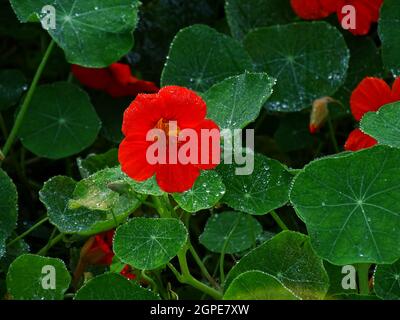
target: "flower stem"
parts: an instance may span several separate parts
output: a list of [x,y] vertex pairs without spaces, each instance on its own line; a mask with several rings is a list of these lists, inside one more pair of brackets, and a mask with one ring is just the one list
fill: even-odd
[[370,264],[359,264],[357,267],[358,275],[359,289],[359,293],[362,295],[369,295],[369,272]]
[[190,242],[188,243],[189,249],[195,261],[199,267],[203,275],[214,287],[218,289],[220,288],[218,284],[212,276],[211,276],[206,267],[199,256]]
[[43,256],[47,255],[47,251],[55,245],[60,241],[63,239],[64,235],[65,234],[61,233],[52,239],[50,238],[49,242],[39,251],[38,250],[37,255],[41,255]]
[[165,200],[161,198],[156,196],[152,196],[152,201],[156,210],[162,219],[163,218],[171,218],[171,214],[167,208],[165,203],[163,203],[163,200]]
[[47,216],[39,221],[26,231],[12,240],[7,244],[7,248],[8,247],[12,245],[22,239],[26,236],[30,234],[32,232],[37,228],[49,220],[49,219]]
[[276,213],[273,209],[270,213],[272,217],[274,220],[282,230],[289,230],[289,229],[286,225],[280,218],[277,213]]
[[217,300],[223,299],[222,298],[222,294],[218,291],[213,288],[210,287],[194,278],[191,274],[187,263],[186,254],[188,249],[185,245],[184,249],[183,247],[178,254],[178,258],[182,274],[178,279],[181,283],[183,283],[188,284],[197,289],[203,292]]
[[159,291],[158,288],[157,284],[154,281],[151,277],[146,274],[145,270],[143,270],[141,271],[141,275],[148,283],[149,281],[149,283],[154,291]]
[[332,122],[330,115],[328,118],[328,124],[330,137],[335,151],[336,153],[340,153],[340,151],[336,137]]
[[10,150],[13,144],[21,126],[37,86],[40,78],[46,65],[50,55],[55,45],[54,39],[52,40],[49,45],[36,72],[33,79],[31,84],[16,118],[14,125],[7,139],[2,152],[5,158]]

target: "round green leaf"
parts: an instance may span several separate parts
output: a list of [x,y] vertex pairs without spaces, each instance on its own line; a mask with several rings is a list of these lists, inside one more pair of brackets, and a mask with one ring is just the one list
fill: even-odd
[[223,252],[229,254],[241,252],[248,249],[256,244],[256,240],[263,230],[259,222],[253,217],[247,214],[236,212],[223,212],[223,213],[212,215],[208,220],[204,230],[199,239],[201,244],[202,244],[208,249],[213,252],[219,253]]
[[400,173],[400,150],[381,146],[361,151],[317,160],[306,166],[302,172],[298,174],[294,181],[290,196],[291,201],[299,217],[305,222],[314,248],[319,255],[334,264],[343,265],[358,263],[393,263],[400,255],[400,249],[398,245],[400,241],[400,186],[397,179]]
[[64,51],[68,62],[81,65],[88,67],[106,67],[119,59],[130,51],[133,46],[133,42],[132,33],[136,26],[138,19],[139,0],[119,0],[116,4],[116,0],[76,0],[72,1],[56,0],[50,2],[46,0],[10,0],[12,6],[17,16],[21,22],[39,21],[38,17],[42,17],[41,11],[43,7],[50,4],[55,8],[56,28],[48,30],[49,34]]
[[291,176],[283,166],[277,161],[269,159],[259,154],[254,154],[254,170],[252,174],[248,175],[236,175],[236,165],[220,165],[217,169],[221,176],[226,187],[226,192],[222,200],[225,203],[236,210],[257,215],[262,215],[267,213],[286,204],[288,200],[289,184],[291,180]]
[[100,129],[100,121],[86,93],[73,84],[61,82],[48,85],[44,85],[36,89],[29,108],[24,119],[20,132],[21,141],[26,148],[38,156],[54,159],[64,158],[80,152],[92,144],[95,140]]
[[133,180],[131,181],[132,189],[136,192],[140,194],[158,196],[165,194],[165,192],[161,190],[156,180],[155,174],[154,176],[142,182],[138,182]]
[[328,299],[328,296],[333,297],[339,294],[349,294],[356,293],[358,292],[357,288],[353,289],[349,288],[344,289],[342,285],[342,281],[346,274],[342,273],[342,270],[343,266],[337,266],[332,264],[327,261],[324,261],[324,266],[327,273],[329,277],[329,284],[330,282],[329,290],[326,298],[324,299]]
[[91,176],[78,182],[73,193],[73,197],[69,202],[69,209],[85,208],[93,210],[99,210],[109,212],[109,214],[113,213],[117,219],[120,219],[128,214],[133,212],[140,204],[143,197],[139,197],[133,190],[131,184],[132,180],[123,173],[118,167],[101,170]]
[[24,254],[17,258],[10,266],[7,275],[7,290],[14,300],[63,300],[65,292],[70,285],[71,277],[63,261],[59,259],[46,257],[30,254]]
[[7,246],[6,254],[1,258],[0,259],[0,269],[6,273],[9,267],[14,260],[21,255],[29,252],[30,249],[28,244],[22,239]]
[[400,62],[399,58],[400,52],[400,21],[398,17],[400,16],[400,3],[396,0],[385,0],[381,8],[380,14],[379,29],[379,35],[382,42],[382,48],[383,62],[385,67],[391,71],[395,77],[400,76]]
[[91,100],[101,121],[102,125],[100,135],[106,139],[114,144],[119,145],[124,137],[121,129],[123,120],[123,116],[124,112],[131,102],[133,97],[127,97],[115,98],[104,92],[96,91],[96,94],[91,96]]
[[350,33],[346,33],[346,42],[350,51],[349,67],[346,80],[343,86],[335,93],[334,98],[340,101],[342,105],[335,103],[329,105],[330,115],[332,119],[346,115],[350,115],[350,110],[349,103],[353,91],[365,77],[383,77],[382,73],[383,73],[382,61],[380,52],[380,48],[377,47],[373,39],[369,37],[355,37]]
[[77,160],[77,165],[82,178],[86,178],[95,173],[103,169],[115,167],[119,165],[118,158],[118,149],[113,148],[106,152],[102,154],[92,154],[88,155],[85,159],[79,158]]
[[180,207],[186,211],[192,213],[200,211],[200,210],[212,208],[214,206],[218,203],[225,193],[225,187],[220,176],[219,176],[217,172],[211,170],[201,171],[201,174],[191,189],[182,193],[174,193],[173,197]]
[[288,289],[275,277],[260,271],[248,271],[241,274],[233,280],[231,284],[225,293],[223,299],[226,300],[298,300],[300,299],[296,296]]
[[229,26],[232,34],[236,39],[241,39],[250,31],[255,28],[288,23],[294,19],[295,15],[291,7],[289,0],[228,0],[225,3],[225,9]]
[[7,238],[11,235],[16,226],[17,220],[18,209],[17,204],[17,200],[18,194],[15,185],[5,172],[0,168],[0,207],[1,211],[0,216],[0,258],[5,254],[6,246],[6,242]]
[[[90,235],[99,233],[110,229],[114,227],[123,220],[140,205],[140,201],[131,190],[121,194],[108,188],[108,184],[113,182],[115,177],[120,184],[122,175],[112,174],[107,178],[101,170],[99,175],[89,178],[91,180],[82,180],[79,184],[79,188],[75,199],[74,192],[77,187],[77,183],[69,177],[59,176],[54,177],[45,183],[39,194],[40,201],[44,204],[48,212],[50,222],[58,228],[61,232],[85,235]],[[84,195],[88,191],[87,197],[78,198],[80,195]],[[123,187],[129,182],[122,180]]]
[[272,89],[276,81],[264,73],[247,73],[226,79],[210,88],[203,96],[207,104],[207,117],[215,121],[221,129],[240,129],[245,127],[257,118],[263,106],[272,93]]
[[341,33],[334,27],[325,22],[303,22],[286,25],[281,25],[257,29],[249,33],[244,40],[244,44],[255,64],[257,71],[266,72],[277,79],[277,84],[274,88],[274,93],[268,101],[266,106],[271,111],[291,112],[301,110],[310,107],[315,99],[325,96],[332,96],[345,81],[349,60],[349,51]]
[[284,286],[290,290],[297,296],[303,299],[323,299],[329,287],[329,280],[320,258],[316,256],[310,244],[308,237],[302,234],[288,231],[284,231],[248,253],[232,268],[227,277],[225,284],[225,288],[229,288],[231,281],[244,272],[256,270],[265,272],[277,278]]
[[374,288],[376,295],[385,300],[400,300],[400,259],[393,264],[389,265],[377,265],[374,275]]
[[385,105],[376,112],[370,112],[365,115],[361,121],[361,130],[374,138],[381,144],[390,146],[400,148],[400,124],[398,120],[400,117],[400,102],[391,104]]
[[171,85],[180,85],[197,91],[204,92],[212,86],[228,77],[240,74],[248,70],[252,70],[252,64],[249,56],[238,42],[231,38],[218,32],[211,28],[204,25],[193,25],[178,32],[172,43],[165,67],[162,74],[161,83],[162,86]]
[[4,110],[13,105],[17,104],[21,96],[27,89],[27,81],[24,75],[18,70],[0,70],[0,110]]
[[187,231],[182,222],[176,219],[135,218],[134,218],[127,223],[120,226],[117,230],[114,237],[114,243],[113,248],[116,255],[121,261],[141,270],[150,270],[155,269],[164,265],[170,261],[174,257],[187,241]]
[[130,281],[117,273],[106,273],[89,280],[83,287],[79,289],[75,296],[74,300],[160,300],[159,296],[151,291],[141,287],[134,281]]

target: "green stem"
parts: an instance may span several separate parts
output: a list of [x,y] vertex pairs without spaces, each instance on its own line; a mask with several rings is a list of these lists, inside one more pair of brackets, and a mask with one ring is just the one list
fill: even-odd
[[272,217],[274,220],[282,230],[289,230],[289,229],[286,225],[280,218],[274,210],[273,209],[270,213]]
[[187,247],[183,247],[178,254],[178,258],[182,274],[181,275],[174,273],[177,277],[180,282],[190,285],[195,288],[203,292],[217,300],[222,299],[222,294],[218,291],[210,287],[194,278],[191,274],[188,267],[186,255]]
[[219,285],[218,284],[210,274],[199,256],[190,242],[188,243],[189,247],[189,250],[191,253],[195,261],[199,267],[203,275],[215,288],[219,289]]
[[357,267],[358,275],[359,289],[359,293],[362,295],[369,295],[369,272],[370,264],[359,264]]
[[164,204],[163,203],[160,198],[156,196],[152,196],[152,200],[155,208],[161,218],[171,218],[171,214]]
[[47,216],[39,221],[26,231],[12,240],[7,244],[7,248],[8,247],[12,245],[22,239],[26,236],[28,235],[37,228],[49,220],[49,219]]
[[219,262],[220,278],[220,282],[223,286],[225,279],[225,275],[224,264],[225,254],[224,249],[222,253],[221,251]]
[[340,151],[336,137],[332,122],[330,115],[328,118],[328,124],[330,137],[335,151],[336,153],[340,153]]
[[44,256],[46,255],[48,250],[58,243],[60,241],[63,239],[64,235],[65,234],[61,233],[55,237],[54,238],[49,240],[49,241],[41,250],[37,252],[37,255],[41,255]]
[[13,144],[21,126],[23,122],[24,118],[29,106],[41,76],[51,53],[55,45],[54,39],[52,40],[49,45],[35,74],[29,89],[24,100],[16,118],[14,125],[7,139],[3,149],[3,153],[5,157],[6,157],[10,150]]
[[153,289],[154,290],[159,292],[158,287],[152,278],[146,274],[145,270],[142,270],[141,272],[141,276],[148,282],[149,282]]

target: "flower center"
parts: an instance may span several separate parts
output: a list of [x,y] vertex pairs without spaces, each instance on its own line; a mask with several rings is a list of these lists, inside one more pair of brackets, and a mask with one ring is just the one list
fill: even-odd
[[161,118],[157,123],[155,128],[163,130],[167,136],[171,136],[178,137],[180,130],[178,126],[176,121],[171,121]]

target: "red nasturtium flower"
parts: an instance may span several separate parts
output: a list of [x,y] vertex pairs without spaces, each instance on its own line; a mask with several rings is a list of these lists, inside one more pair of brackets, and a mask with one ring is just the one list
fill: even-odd
[[84,85],[93,89],[105,91],[113,97],[135,96],[140,93],[151,93],[158,92],[159,88],[154,83],[138,79],[132,75],[129,65],[121,63],[114,63],[106,68],[87,68],[77,65],[72,65],[72,71],[75,77]]
[[[114,252],[112,250],[112,243],[115,230],[111,230],[96,235],[89,238],[81,249],[79,261],[74,273],[74,282],[77,283],[84,272],[89,265],[102,265],[107,266],[111,265],[114,256]],[[126,265],[120,273],[122,275],[129,279],[134,279],[135,275],[131,271],[130,265]]]
[[291,0],[292,7],[298,16],[306,20],[310,20],[323,19],[334,13],[337,14],[339,21],[342,21],[345,15],[342,11],[343,7],[347,5],[351,5],[355,8],[356,16],[356,28],[348,30],[355,35],[366,35],[370,30],[371,24],[377,22],[379,18],[379,10],[384,0]]
[[[210,141],[202,141],[201,134],[202,129],[211,130],[218,133],[217,138],[219,142],[219,128],[212,120],[206,119],[206,104],[199,95],[188,89],[176,86],[168,86],[163,88],[156,94],[139,94],[124,113],[122,131],[125,136],[119,148],[119,161],[124,172],[133,179],[137,181],[144,181],[155,175],[159,187],[166,192],[183,192],[191,188],[202,170],[214,169],[218,163],[210,160],[220,157],[219,144],[216,152]],[[166,154],[166,162],[153,164],[149,163],[147,155],[148,148],[157,141],[157,137],[151,141],[147,141],[147,134],[153,129],[161,129],[167,138],[167,144],[170,139],[176,139],[184,129],[191,129],[196,132],[198,139],[196,146],[199,159],[207,144],[206,150],[210,162],[199,161],[195,163],[183,163],[179,160],[174,162],[168,150]],[[180,150],[187,141],[177,142],[176,149]],[[171,122],[176,122],[176,128],[170,129]]]
[[[353,92],[350,100],[351,110],[354,117],[359,122],[367,112],[376,112],[384,105],[398,101],[400,101],[400,78],[397,78],[393,84],[392,88],[383,80],[378,78],[368,77],[361,81],[361,82]],[[355,129],[350,134],[345,144],[345,149],[349,151],[355,151],[374,146],[377,142],[375,139],[364,133],[359,129]]]

